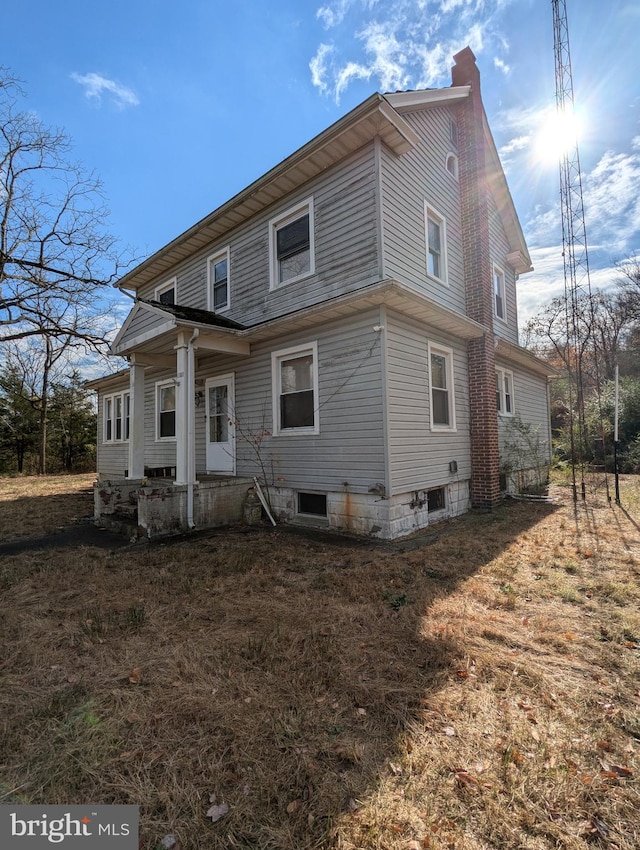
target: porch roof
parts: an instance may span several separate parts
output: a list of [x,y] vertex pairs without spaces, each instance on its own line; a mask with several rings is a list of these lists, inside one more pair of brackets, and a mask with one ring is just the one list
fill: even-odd
[[503,339],[498,339],[496,343],[496,355],[534,372],[543,377],[550,378],[558,377],[559,372],[547,362],[539,358],[530,351],[519,346],[514,345]]
[[238,336],[246,327],[230,319],[210,311],[179,305],[164,304],[160,302],[138,299],[111,346],[111,354],[125,356],[136,354],[137,362],[149,365],[163,365],[160,359],[172,354],[180,333],[189,333],[199,348],[247,356],[250,352],[249,344]]

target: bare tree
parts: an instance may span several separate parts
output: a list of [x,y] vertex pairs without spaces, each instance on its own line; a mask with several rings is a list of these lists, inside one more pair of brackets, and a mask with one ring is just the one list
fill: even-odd
[[100,347],[104,340],[91,320],[95,315],[96,289],[108,294],[107,286],[119,276],[127,265],[115,239],[106,230],[108,212],[104,204],[101,183],[97,177],[69,159],[71,146],[68,136],[60,130],[45,127],[32,112],[19,110],[22,88],[6,69],[0,68],[0,343],[46,334],[53,337],[83,339],[88,345]]

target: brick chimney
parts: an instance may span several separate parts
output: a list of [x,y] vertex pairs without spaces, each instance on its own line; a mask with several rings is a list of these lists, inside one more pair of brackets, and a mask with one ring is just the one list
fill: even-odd
[[454,56],[452,82],[454,86],[471,85],[470,97],[458,108],[458,150],[466,308],[467,315],[487,329],[484,336],[468,343],[471,450],[471,502],[475,508],[493,508],[501,499],[499,475],[499,449],[495,386],[495,356],[493,322],[493,280],[490,247],[489,206],[484,124],[486,120],[480,89],[480,76],[473,52],[468,46]]

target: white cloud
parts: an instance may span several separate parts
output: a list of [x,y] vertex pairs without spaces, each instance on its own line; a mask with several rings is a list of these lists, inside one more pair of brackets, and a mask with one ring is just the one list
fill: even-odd
[[508,64],[498,57],[494,57],[494,65],[497,69],[502,71],[505,75],[510,74],[511,68]]
[[322,43],[319,47],[316,54],[311,60],[309,64],[311,72],[313,85],[319,89],[324,93],[327,88],[326,76],[327,74],[327,60],[334,48],[329,45]]
[[[377,0],[335,0],[320,7],[316,15],[332,33],[332,62],[323,65],[323,75],[312,72],[312,83],[325,94],[332,94],[337,102],[351,82],[357,79],[377,79],[380,90],[387,91],[402,88],[420,88],[438,85],[449,79],[452,56],[468,44],[477,55],[489,44],[497,51],[494,63],[506,74],[510,68],[498,53],[509,50],[505,39],[495,31],[494,17],[510,0],[398,0],[392,3],[382,3]],[[320,58],[327,59],[326,51]]]
[[92,72],[84,75],[76,73],[71,74],[72,79],[84,88],[86,97],[99,103],[101,102],[103,95],[110,95],[118,108],[122,108],[139,105],[139,99],[133,90],[113,80],[107,78],[97,73]]

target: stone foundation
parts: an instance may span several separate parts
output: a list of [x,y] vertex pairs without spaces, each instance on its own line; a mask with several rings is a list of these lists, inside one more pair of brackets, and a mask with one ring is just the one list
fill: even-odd
[[445,492],[445,508],[429,512],[427,502],[427,489],[394,496],[387,500],[377,495],[327,492],[327,517],[319,517],[297,513],[297,491],[289,488],[270,487],[271,501],[275,515],[282,521],[332,529],[337,531],[384,539],[394,539],[411,533],[441,520],[464,513],[470,509],[469,485],[467,480],[442,486]]

